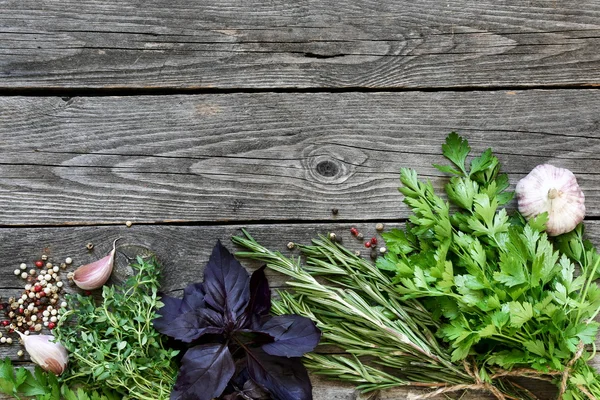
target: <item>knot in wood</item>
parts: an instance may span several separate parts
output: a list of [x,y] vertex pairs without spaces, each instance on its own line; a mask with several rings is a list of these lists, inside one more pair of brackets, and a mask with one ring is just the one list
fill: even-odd
[[314,181],[325,184],[328,184],[342,182],[347,178],[350,172],[344,162],[329,154],[322,154],[310,157],[306,165],[307,171]]
[[335,162],[334,162],[330,160],[324,160],[317,163],[316,168],[317,173],[325,177],[332,177],[337,175],[339,171],[339,169]]
[[360,149],[329,144],[322,145],[318,144],[314,144],[306,147],[303,152],[303,164],[308,180],[318,185],[342,184],[352,177],[355,173],[357,168],[368,158]]

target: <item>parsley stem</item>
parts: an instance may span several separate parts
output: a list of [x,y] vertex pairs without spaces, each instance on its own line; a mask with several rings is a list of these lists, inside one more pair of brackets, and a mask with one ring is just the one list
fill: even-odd
[[[587,297],[590,285],[594,278],[596,274],[598,268],[600,264],[600,257],[597,257],[593,267],[588,277],[585,288],[582,294],[581,299],[583,301],[585,301]],[[583,308],[579,307],[581,308],[578,308],[577,317],[577,321],[579,321],[580,320],[581,312]],[[595,312],[593,317],[589,320],[592,320],[597,314],[600,310],[600,309]]]

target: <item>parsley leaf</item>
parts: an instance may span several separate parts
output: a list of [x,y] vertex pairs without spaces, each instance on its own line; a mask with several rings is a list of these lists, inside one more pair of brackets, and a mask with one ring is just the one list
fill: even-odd
[[[466,171],[465,164],[466,159],[471,149],[467,141],[454,132],[451,132],[446,139],[446,143],[442,145],[442,153],[447,158],[456,166],[462,175],[468,175]],[[443,172],[448,172],[448,170],[441,167]],[[436,168],[441,169],[437,165]]]

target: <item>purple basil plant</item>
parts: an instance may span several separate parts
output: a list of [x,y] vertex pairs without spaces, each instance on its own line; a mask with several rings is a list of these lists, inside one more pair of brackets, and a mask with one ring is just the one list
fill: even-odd
[[269,316],[271,306],[270,289],[262,267],[249,276],[245,269],[219,241],[214,248],[204,272],[204,282],[191,284],[186,288],[182,299],[164,296],[161,301],[165,304],[158,312],[160,317],[154,320],[154,327],[160,332],[188,345],[182,360],[177,380],[171,395],[171,400],[209,400],[221,397],[228,400],[243,399],[312,400],[312,389],[307,372],[300,359],[302,355],[313,350],[319,342],[321,333],[310,319],[296,315]]

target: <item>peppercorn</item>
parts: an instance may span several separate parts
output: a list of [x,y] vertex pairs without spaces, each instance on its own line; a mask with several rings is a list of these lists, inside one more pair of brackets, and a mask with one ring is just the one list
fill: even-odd
[[372,245],[377,245],[377,239],[376,237],[372,237],[371,240],[370,239]]
[[92,242],[88,242],[86,245],[86,247],[88,250],[92,250],[94,248],[94,244]]
[[358,240],[362,240],[364,239],[364,235],[362,233],[358,233],[356,236],[356,237]]
[[44,264],[41,260],[39,260],[35,262],[35,266],[39,268],[42,268]]
[[371,247],[371,243],[370,241],[366,241],[365,243],[365,247],[369,248]]
[[373,248],[370,253],[370,255],[371,259],[375,260],[377,258],[378,254],[376,249],[374,248]]
[[381,223],[377,223],[376,226],[376,230],[379,231],[383,231],[384,227],[385,226]]
[[290,241],[289,243],[288,241],[287,248],[291,250],[295,248],[295,243]]
[[358,228],[352,227],[350,230],[350,231],[353,236],[357,236],[359,233],[357,229]]

